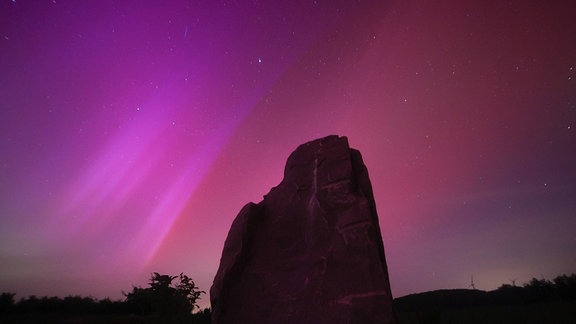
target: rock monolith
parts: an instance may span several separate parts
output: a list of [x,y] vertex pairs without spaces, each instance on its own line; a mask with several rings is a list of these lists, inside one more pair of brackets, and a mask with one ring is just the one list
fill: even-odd
[[396,323],[385,255],[371,184],[360,152],[349,147],[347,138],[333,135],[300,145],[288,158],[282,182],[268,193],[259,204],[249,203],[244,206],[233,222],[225,242],[219,268],[210,291],[212,311],[212,323],[219,324],[293,324],[320,323],[343,324]]

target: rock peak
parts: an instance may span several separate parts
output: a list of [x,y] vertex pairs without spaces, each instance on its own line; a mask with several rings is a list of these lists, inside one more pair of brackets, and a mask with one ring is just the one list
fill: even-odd
[[389,279],[373,194],[367,171],[359,151],[350,148],[346,137],[332,135],[300,145],[288,158],[282,182],[271,190],[259,204],[249,203],[240,212],[233,223],[225,243],[221,260],[211,291],[213,323],[395,323]]

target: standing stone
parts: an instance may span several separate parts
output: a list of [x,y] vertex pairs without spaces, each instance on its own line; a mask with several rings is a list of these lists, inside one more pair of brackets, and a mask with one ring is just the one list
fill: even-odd
[[219,324],[267,324],[287,324],[326,323],[337,324],[396,323],[384,250],[370,181],[359,151],[349,148],[347,137],[330,136],[301,145],[288,159],[282,182],[271,190],[259,204],[248,203],[240,212],[234,221],[226,239],[219,268],[210,291],[212,310],[212,323]]

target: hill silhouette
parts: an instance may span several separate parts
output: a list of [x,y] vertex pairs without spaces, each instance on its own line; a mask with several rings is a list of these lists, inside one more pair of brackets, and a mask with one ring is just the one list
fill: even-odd
[[464,289],[444,289],[413,294],[397,298],[393,301],[397,312],[425,311],[437,309],[458,309],[479,306],[485,306],[486,304],[488,292],[480,290]]
[[506,284],[493,291],[486,291],[474,289],[446,289],[413,294],[397,298],[393,302],[398,315],[400,323],[542,323],[575,323],[576,315],[576,274],[559,276],[552,280],[534,278],[522,287]]

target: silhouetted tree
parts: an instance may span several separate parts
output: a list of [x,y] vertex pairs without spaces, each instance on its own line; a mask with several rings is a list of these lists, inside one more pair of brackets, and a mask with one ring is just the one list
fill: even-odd
[[[204,292],[199,290],[192,279],[181,272],[179,276],[161,275],[155,271],[151,276],[148,288],[134,287],[132,292],[124,293],[126,300],[136,314],[147,315],[152,315],[160,319],[174,323],[179,322],[188,321],[191,319],[192,311],[197,306],[196,302]],[[174,283],[174,279],[178,279],[178,283]]]
[[561,299],[569,301],[576,300],[576,274],[571,274],[570,276],[564,275],[559,276],[554,279],[553,280],[558,295]]
[[15,294],[13,293],[2,293],[0,296],[0,314],[5,313],[11,312],[13,310],[15,302],[14,298]]
[[42,304],[39,298],[38,298],[34,295],[32,295],[27,298],[24,298],[19,301],[17,305],[17,308],[19,312],[37,312],[42,311]]
[[524,285],[524,290],[526,298],[526,302],[532,303],[533,302],[542,302],[549,301],[553,300],[555,296],[554,291],[554,283],[548,280],[544,279],[538,279],[534,278]]
[[191,324],[210,324],[211,322],[211,312],[210,308],[205,308],[203,310],[193,314],[192,320]]

